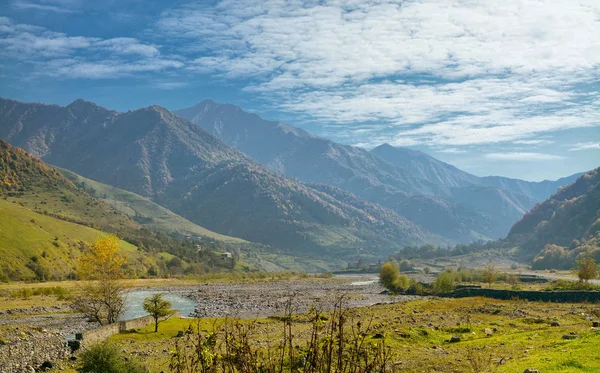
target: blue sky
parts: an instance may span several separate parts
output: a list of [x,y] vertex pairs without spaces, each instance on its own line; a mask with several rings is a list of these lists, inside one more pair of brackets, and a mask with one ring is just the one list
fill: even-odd
[[112,109],[129,110],[157,103],[172,110],[190,106],[206,98],[236,104],[265,118],[282,120],[343,143],[369,148],[385,143],[416,148],[478,175],[500,175],[531,180],[553,179],[600,166],[600,2],[596,0],[492,0],[488,1],[404,0],[225,0],[221,1],[71,0],[5,0],[0,6],[0,95],[7,98],[65,105],[80,97]]

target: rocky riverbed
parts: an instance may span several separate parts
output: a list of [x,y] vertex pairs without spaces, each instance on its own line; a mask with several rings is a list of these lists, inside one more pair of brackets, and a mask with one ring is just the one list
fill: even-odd
[[265,317],[283,314],[286,303],[291,299],[293,313],[307,312],[312,306],[323,310],[331,309],[337,300],[342,296],[345,307],[359,307],[368,306],[379,303],[388,303],[415,298],[410,296],[393,296],[382,294],[383,289],[372,276],[348,276],[325,279],[296,279],[273,282],[260,282],[243,284],[225,283],[210,283],[191,286],[172,288],[157,288],[152,290],[183,296],[193,299],[196,304],[195,311],[189,316],[196,317],[235,317],[246,318]]

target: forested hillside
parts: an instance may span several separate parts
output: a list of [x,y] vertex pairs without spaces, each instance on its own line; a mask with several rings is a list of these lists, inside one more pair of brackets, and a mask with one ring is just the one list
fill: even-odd
[[525,256],[534,257],[534,268],[571,268],[575,260],[584,255],[592,255],[600,262],[600,169],[595,169],[578,178],[573,184],[561,189],[547,200],[539,204],[529,212],[518,222],[511,229],[508,239],[517,242]]

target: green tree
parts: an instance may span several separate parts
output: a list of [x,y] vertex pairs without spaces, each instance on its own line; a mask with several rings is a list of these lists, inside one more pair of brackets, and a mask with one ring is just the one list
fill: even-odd
[[393,262],[387,262],[382,265],[380,272],[380,276],[379,283],[384,287],[389,290],[393,292],[397,292],[399,288],[407,289],[408,285],[408,278],[400,273],[397,263]]
[[159,331],[158,330],[159,323],[164,321],[168,319],[173,313],[171,309],[172,305],[170,302],[163,299],[162,294],[157,293],[145,299],[143,304],[144,310],[148,313],[154,318],[155,322],[155,332]]
[[386,262],[381,266],[379,282],[382,286],[391,291],[396,291],[396,286],[398,282],[400,275],[400,271],[397,263],[393,262]]
[[455,274],[451,272],[446,270],[446,271],[439,273],[434,283],[433,288],[434,293],[449,293],[453,291],[456,287],[455,280]]
[[576,261],[576,273],[580,280],[587,283],[591,279],[597,277],[600,272],[600,266],[596,262],[594,258],[590,256],[586,256]]
[[148,371],[145,368],[135,361],[129,358],[125,358],[118,347],[112,344],[103,343],[101,344],[94,345],[84,351],[80,358],[80,364],[77,371],[81,373],[145,373]]
[[488,284],[489,288],[490,287],[492,286],[490,285],[496,281],[496,273],[495,266],[490,263],[485,266],[485,267],[483,271],[483,282]]

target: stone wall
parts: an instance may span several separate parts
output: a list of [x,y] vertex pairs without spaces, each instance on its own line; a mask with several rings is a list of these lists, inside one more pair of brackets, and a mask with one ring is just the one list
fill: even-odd
[[[144,316],[139,318],[129,320],[121,321],[117,323],[109,324],[95,329],[89,330],[79,334],[78,337],[82,342],[84,346],[85,346],[104,341],[113,335],[127,331],[143,328],[155,322],[152,316]],[[180,316],[180,311],[174,309],[172,317],[179,318]]]
[[119,323],[114,323],[112,324],[108,324],[92,330],[85,331],[77,336],[81,341],[87,345],[94,344],[98,342],[101,342],[107,339],[111,336],[119,333]]
[[600,292],[596,291],[531,291],[509,290],[490,289],[480,288],[462,288],[448,295],[451,297],[471,297],[478,296],[504,300],[519,299],[534,301],[565,303],[600,303]]

